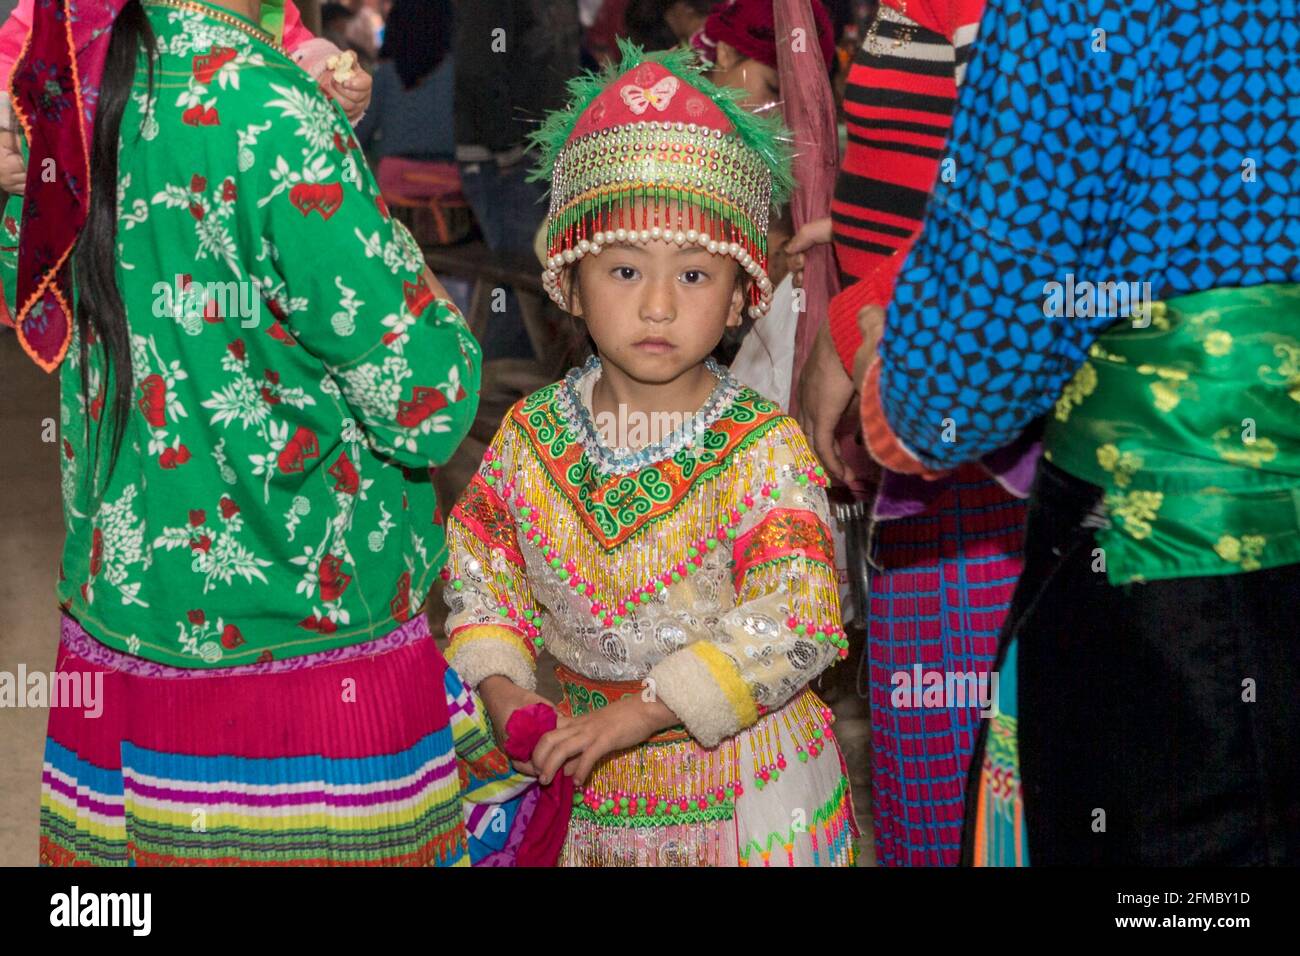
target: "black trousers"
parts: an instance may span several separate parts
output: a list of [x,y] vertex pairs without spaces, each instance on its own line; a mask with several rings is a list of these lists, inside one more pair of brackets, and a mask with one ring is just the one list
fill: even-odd
[[[1300,864],[1300,565],[1236,574],[1112,586],[1096,567],[1095,514],[1101,490],[1043,461],[1029,505],[1024,570],[1002,635],[1003,653],[1011,637],[1018,641],[1019,743],[1030,865],[1088,864],[1119,865]],[[981,755],[978,751],[971,767],[974,781]]]

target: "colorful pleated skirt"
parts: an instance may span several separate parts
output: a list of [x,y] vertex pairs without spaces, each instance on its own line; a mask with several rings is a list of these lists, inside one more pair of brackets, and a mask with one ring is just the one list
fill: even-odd
[[69,680],[102,681],[98,712],[62,707],[51,710],[43,770],[40,821],[40,860],[43,865],[400,865],[425,866],[508,865],[522,837],[536,789],[532,780],[515,774],[493,740],[480,703],[442,659],[422,614],[376,641],[280,661],[214,670],[179,669],[124,655],[101,644],[65,613],[56,669]]
[[938,679],[945,687],[970,686],[982,677],[991,691],[990,673],[997,653],[998,639],[1022,566],[1025,504],[974,467],[960,469],[952,483],[924,514],[880,523],[876,536],[876,563],[885,570],[871,570],[866,682],[872,725],[872,792],[877,862],[880,866],[954,866],[960,862],[966,778],[979,730],[981,705],[968,693],[963,701],[948,693],[940,704],[897,691]]

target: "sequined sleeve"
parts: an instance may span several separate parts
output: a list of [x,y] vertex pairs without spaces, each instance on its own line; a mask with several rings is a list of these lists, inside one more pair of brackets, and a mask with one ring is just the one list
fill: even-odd
[[[509,416],[484,455],[482,463],[447,520],[448,561],[442,572],[446,585],[444,595],[450,611],[446,626],[451,639],[447,658],[465,682],[474,688],[487,676],[504,675],[523,688],[534,689],[539,616],[529,586],[526,567],[516,537],[516,518],[500,495],[500,476],[511,472],[516,445],[511,439]],[[519,508],[521,520],[527,521],[527,506]]]
[[708,748],[755,722],[761,712],[779,707],[846,651],[823,473],[796,424],[784,418],[741,467],[748,474],[747,489],[735,507],[743,513],[731,544],[736,605],[703,628],[689,643],[660,662],[649,672],[656,692],[699,742]]

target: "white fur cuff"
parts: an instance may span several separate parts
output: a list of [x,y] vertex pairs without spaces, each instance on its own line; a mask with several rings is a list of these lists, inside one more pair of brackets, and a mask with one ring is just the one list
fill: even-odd
[[504,676],[523,689],[533,691],[536,687],[535,663],[517,644],[523,637],[490,635],[480,631],[476,633],[453,636],[446,658],[464,682],[475,689],[485,678],[496,675]]

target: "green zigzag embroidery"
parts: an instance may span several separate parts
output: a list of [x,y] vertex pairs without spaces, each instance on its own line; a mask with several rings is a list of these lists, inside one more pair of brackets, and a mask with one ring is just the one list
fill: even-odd
[[735,804],[729,800],[702,810],[695,808],[682,812],[651,816],[643,814],[632,816],[605,814],[597,814],[584,805],[575,805],[571,816],[577,819],[610,827],[630,829],[651,829],[672,826],[712,824],[731,821],[735,812]]
[[[765,436],[767,432],[780,425],[790,417],[781,413],[753,428],[740,439],[727,456],[706,466],[699,474],[690,479],[693,486],[702,485],[726,473],[731,461]],[[581,444],[571,425],[562,418],[550,403],[554,397],[558,382],[539,390],[524,400],[523,411],[544,409],[565,432],[572,443]],[[769,401],[747,386],[741,389],[730,408],[719,419],[728,417],[738,405],[759,403],[770,405]],[[514,420],[512,413],[510,424],[522,436],[522,444],[536,455],[541,453],[528,430]],[[679,508],[675,507],[662,514],[646,521],[634,534],[641,535],[673,516]],[[543,466],[542,471],[547,481],[561,498],[572,502],[574,499],[567,494],[568,489],[560,485],[548,469]],[[610,554],[627,542],[623,542],[604,548]],[[582,453],[582,462],[589,462],[585,449]],[[533,402],[540,397],[541,401]]]
[[[826,803],[816,810],[812,818],[803,829],[791,828],[785,832],[773,831],[767,835],[766,845],[758,838],[752,838],[740,853],[741,860],[747,860],[752,856],[772,852],[774,847],[792,844],[797,836],[806,834],[826,824],[842,813],[847,817],[849,810],[848,792],[849,784],[847,777],[841,776],[839,783]],[[819,847],[819,853],[829,852],[829,847]]]

